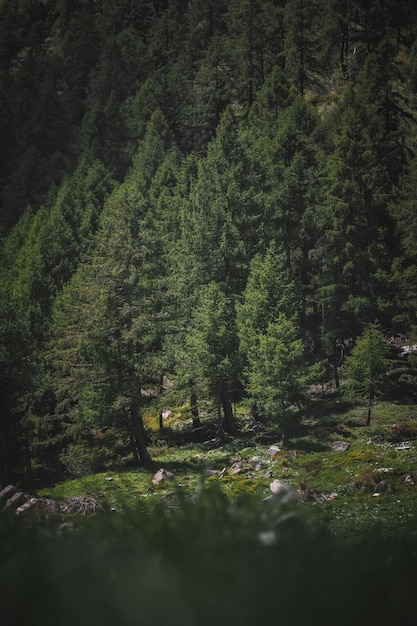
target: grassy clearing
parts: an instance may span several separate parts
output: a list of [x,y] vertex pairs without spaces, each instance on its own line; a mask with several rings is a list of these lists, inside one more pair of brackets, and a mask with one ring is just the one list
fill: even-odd
[[[180,492],[191,498],[204,486],[217,485],[232,500],[251,493],[260,500],[270,493],[268,484],[275,479],[284,480],[296,488],[299,514],[325,524],[336,533],[357,533],[375,523],[388,529],[408,524],[417,515],[417,406],[379,402],[375,407],[372,423],[364,427],[365,407],[349,405],[336,396],[317,400],[295,431],[288,446],[272,457],[267,453],[271,444],[280,445],[279,436],[273,425],[257,426],[240,410],[241,437],[211,449],[207,442],[175,444],[175,420],[184,442],[189,424],[179,421],[180,415],[173,416],[171,425],[150,450],[154,466],[149,470],[142,469],[111,471],[65,482],[43,491],[39,495],[61,498],[82,495],[96,497],[105,507],[124,511],[134,508],[140,503],[156,504],[162,500],[168,502]],[[154,473],[161,467],[174,475],[171,480],[153,484]],[[338,440],[350,445],[345,452],[332,451],[329,446]]]
[[[116,470],[62,483],[39,494],[62,498],[78,495],[97,497],[106,508],[115,508],[123,514],[106,513],[29,522],[0,514],[0,597],[3,625],[12,626],[22,623],[65,626],[99,624],[131,626],[147,622],[153,625],[250,625],[258,621],[347,626],[376,623],[381,626],[411,622],[415,612],[414,590],[417,579],[417,533],[416,529],[417,473],[416,406],[382,403],[376,407],[374,421],[368,428],[361,425],[363,410],[331,399],[321,401],[301,422],[287,448],[271,456],[269,448],[280,440],[272,424],[261,428],[252,424],[247,416],[240,417],[242,436],[216,448],[206,443],[184,443],[174,446],[175,432],[168,432],[150,449],[155,465],[149,470]],[[267,506],[262,499],[270,493],[269,482],[281,479],[293,485],[299,497],[294,501]],[[151,478],[160,467],[174,474],[173,480],[155,485]],[[344,452],[332,451],[328,444],[342,440],[350,445]]]

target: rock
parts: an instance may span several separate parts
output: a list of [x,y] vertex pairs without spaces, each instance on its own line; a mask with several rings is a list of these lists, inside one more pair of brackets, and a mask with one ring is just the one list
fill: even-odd
[[25,494],[22,492],[16,492],[8,499],[5,505],[5,508],[12,508],[16,509],[24,502],[25,502],[26,498]]
[[255,456],[250,459],[249,458],[249,463],[253,469],[258,471],[262,469],[263,464],[261,459],[257,456]]
[[236,475],[242,472],[243,470],[242,464],[238,462],[237,462],[232,465],[230,470],[231,474],[232,475]]
[[404,477],[403,481],[404,485],[411,486],[415,484],[415,482],[413,476],[410,474],[406,474]]
[[152,483],[156,485],[161,483],[162,482],[171,480],[174,478],[174,474],[168,471],[163,468],[160,468],[156,473],[152,479]]
[[296,492],[294,488],[289,484],[279,480],[275,480],[270,483],[270,489],[273,494],[264,498],[264,502],[268,504],[281,503],[285,503],[295,498]]
[[273,459],[274,458],[281,452],[281,449],[276,445],[271,445],[267,451],[267,455],[271,458]]
[[374,470],[378,473],[388,473],[393,471],[393,468],[387,468],[384,467]]
[[110,481],[109,482],[114,480],[113,477],[109,476],[106,476],[104,480],[106,481]]
[[376,485],[373,496],[377,494],[380,495],[387,492],[388,488],[386,481],[382,480]]
[[206,473],[206,476],[218,476],[222,473],[221,472],[220,470],[207,469],[205,473]]
[[16,513],[17,515],[21,515],[25,513],[31,509],[38,503],[39,499],[34,497],[29,500],[28,500],[21,505],[16,509]]
[[17,492],[17,488],[13,485],[9,484],[0,491],[0,503],[3,502],[7,501],[13,494]]
[[403,451],[411,449],[412,446],[407,442],[402,442],[400,445],[395,448],[397,452],[398,451]]
[[331,451],[338,452],[343,452],[347,450],[350,446],[350,442],[340,441],[336,441],[329,443],[329,448]]

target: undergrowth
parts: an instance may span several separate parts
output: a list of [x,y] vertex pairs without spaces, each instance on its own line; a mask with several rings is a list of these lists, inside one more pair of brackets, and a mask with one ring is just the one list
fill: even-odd
[[[32,517],[17,518],[6,512],[0,515],[0,584],[2,624],[83,625],[94,623],[127,625],[148,622],[152,624],[252,624],[255,620],[284,621],[294,624],[387,624],[407,622],[414,611],[414,590],[417,579],[417,533],[416,529],[417,440],[413,437],[417,418],[416,406],[385,403],[376,404],[371,426],[362,425],[362,406],[340,406],[337,398],[319,403],[303,420],[285,449],[273,424],[259,425],[242,416],[240,437],[222,443],[186,441],[182,431],[179,445],[175,432],[160,434],[151,449],[153,468],[121,468],[64,482],[38,493],[58,499],[83,495],[99,499],[104,510],[89,517],[57,515],[44,519]],[[287,504],[267,504],[271,481],[278,479],[293,486],[295,498]],[[153,476],[161,467],[170,473],[170,480],[155,484]],[[344,451],[333,451],[330,444],[341,441],[348,445]]]

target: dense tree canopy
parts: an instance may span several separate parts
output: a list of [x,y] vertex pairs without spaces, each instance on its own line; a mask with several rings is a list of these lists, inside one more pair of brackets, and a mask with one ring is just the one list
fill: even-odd
[[303,391],[312,367],[379,319],[381,336],[411,333],[416,324],[417,290],[416,182],[417,9],[411,1],[221,0],[116,2],[109,0],[4,0],[0,5],[0,475],[13,476],[36,470],[86,472],[121,461],[149,462],[143,414],[153,403],[157,410],[170,401],[190,403],[194,418],[199,403],[215,414],[220,434],[234,436],[237,427],[232,404],[238,397],[284,426],[294,407],[303,402]]

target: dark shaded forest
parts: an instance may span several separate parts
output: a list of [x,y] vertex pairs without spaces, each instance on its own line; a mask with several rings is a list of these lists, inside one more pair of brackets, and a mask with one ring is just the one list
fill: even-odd
[[150,464],[149,439],[142,416],[151,409],[158,414],[175,405],[185,406],[197,431],[208,415],[215,415],[218,437],[234,437],[238,430],[233,404],[244,399],[256,420],[274,419],[286,437],[289,423],[306,401],[306,388],[337,375],[338,355],[372,328],[385,337],[415,338],[417,294],[417,8],[413,0],[141,0],[3,0],[0,5],[0,478],[53,480],[68,473],[79,475],[122,463]]

